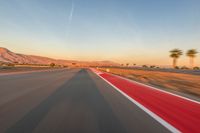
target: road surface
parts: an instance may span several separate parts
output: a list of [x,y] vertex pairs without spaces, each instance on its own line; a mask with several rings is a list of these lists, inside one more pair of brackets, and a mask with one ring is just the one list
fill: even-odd
[[69,70],[59,70],[48,72],[35,72],[0,76],[0,132],[13,133],[91,133],[144,133],[142,132],[154,133],[159,132],[166,133],[170,131],[120,93],[94,73],[89,70],[83,69],[73,69]]

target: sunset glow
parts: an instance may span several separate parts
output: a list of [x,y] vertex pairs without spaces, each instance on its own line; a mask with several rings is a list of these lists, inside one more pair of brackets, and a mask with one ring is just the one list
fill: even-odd
[[[125,0],[127,1],[119,0],[83,0],[34,0],[30,1],[24,0],[0,0],[0,46],[5,47],[13,51],[20,53],[45,56],[55,58],[64,59],[87,60],[91,61],[96,60],[110,60],[121,63],[129,62],[130,64],[134,63],[142,65],[144,64],[171,65],[172,60],[169,56],[169,51],[174,48],[179,48],[185,52],[189,49],[194,48],[200,51],[200,1],[194,0],[169,0],[165,1],[155,0],[151,1],[147,0]],[[183,65],[189,65],[189,58],[184,55],[179,59],[178,64]],[[198,55],[195,61],[196,65],[200,65],[200,58]]]

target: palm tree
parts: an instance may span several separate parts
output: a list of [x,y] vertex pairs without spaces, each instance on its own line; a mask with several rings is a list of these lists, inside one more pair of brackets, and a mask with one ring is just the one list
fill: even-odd
[[190,59],[190,65],[192,69],[194,66],[194,58],[195,58],[197,53],[198,53],[196,49],[191,49],[187,51],[186,56],[188,56]]
[[170,51],[170,57],[174,58],[173,59],[173,67],[175,68],[177,65],[177,59],[183,54],[182,50],[176,49],[174,49]]
[[126,63],[127,68],[129,65],[129,63]]

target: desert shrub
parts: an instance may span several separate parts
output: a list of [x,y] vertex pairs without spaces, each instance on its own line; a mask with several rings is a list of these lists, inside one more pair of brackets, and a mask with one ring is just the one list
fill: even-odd
[[175,68],[176,69],[180,69],[177,65]]
[[188,67],[184,66],[182,67],[180,68],[182,69],[190,69]]
[[195,67],[192,69],[196,70],[200,70],[200,67]]
[[11,63],[10,63],[8,64],[7,65],[7,66],[12,67],[16,66],[15,65]]
[[153,65],[151,66],[150,67],[150,68],[154,68],[157,67]]
[[144,68],[148,68],[148,66],[146,65],[141,66]]
[[50,66],[53,67],[55,66],[55,63],[51,63]]

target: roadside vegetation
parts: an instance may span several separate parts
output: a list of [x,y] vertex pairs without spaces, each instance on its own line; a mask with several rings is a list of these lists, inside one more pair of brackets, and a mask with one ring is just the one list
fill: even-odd
[[176,68],[177,66],[177,61],[179,57],[183,54],[181,50],[178,49],[174,49],[170,51],[170,57],[173,58],[173,68]]
[[[179,66],[178,63],[178,59],[185,54],[184,53],[182,50],[181,50],[177,48],[176,48],[174,49],[173,49],[169,51],[170,55],[169,56],[173,59],[172,62],[172,68],[177,69],[183,69],[187,70],[189,69],[200,70],[200,67],[199,66],[195,66],[195,58],[197,57],[198,51],[195,49],[190,49],[186,51],[185,56],[187,56],[189,59],[189,64],[191,64],[187,67],[188,66]],[[135,68],[139,67],[136,63],[134,63],[131,65],[128,63],[124,63],[126,64],[120,64],[121,67],[134,67],[132,68],[136,67]],[[151,65],[141,65],[140,67],[145,68],[155,68],[159,69],[160,67],[161,66]]]
[[55,67],[57,65],[55,63],[51,63],[50,66],[51,67]]
[[[182,54],[183,56],[183,51],[179,49],[174,49],[170,51],[170,57],[173,58],[173,68],[179,69],[180,67],[178,67],[177,63],[178,59],[178,57],[179,59]],[[198,51],[195,49],[189,49],[186,53],[185,55],[189,57],[190,69],[199,69],[199,67],[195,66],[194,65],[194,60],[197,55]],[[182,69],[188,69],[188,68],[184,66],[182,67],[181,68]]]
[[58,69],[65,68],[69,67],[65,65],[57,65],[54,63],[50,63],[49,65],[47,64],[21,64],[17,62],[13,63],[4,62],[0,62],[0,73],[18,72],[19,71],[32,71],[39,70],[43,70]]
[[[196,49],[191,49],[187,51],[186,55],[189,57],[190,61],[190,67],[193,68],[194,68],[194,58],[196,57],[197,53],[198,53]],[[196,66],[195,68],[197,68]]]

